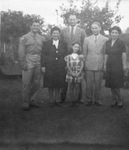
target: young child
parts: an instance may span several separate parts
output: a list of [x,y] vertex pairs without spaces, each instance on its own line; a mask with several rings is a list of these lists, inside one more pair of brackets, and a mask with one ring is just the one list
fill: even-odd
[[72,102],[75,101],[77,101],[78,96],[79,92],[79,85],[83,79],[83,73],[84,59],[83,55],[80,55],[80,44],[77,42],[72,45],[72,53],[69,55],[65,57],[65,60],[67,64],[67,71],[66,78],[66,82],[68,82],[70,91],[70,98],[71,100],[70,107],[76,106],[77,103]]

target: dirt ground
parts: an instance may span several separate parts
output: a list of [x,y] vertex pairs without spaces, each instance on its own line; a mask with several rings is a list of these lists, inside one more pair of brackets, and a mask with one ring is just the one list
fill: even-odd
[[[101,91],[102,95],[102,100],[103,106],[99,107],[95,106],[88,107],[82,104],[78,107],[74,108],[70,108],[68,104],[69,98],[67,101],[62,107],[50,108],[48,106],[48,94],[47,89],[41,89],[41,90],[38,96],[38,101],[41,107],[39,108],[33,108],[26,112],[21,109],[21,83],[19,79],[14,78],[10,79],[6,78],[1,78],[0,81],[0,150],[63,150],[129,150],[129,89],[123,89],[122,93],[125,105],[122,109],[109,108],[111,101],[111,94],[109,89],[104,88],[104,84]],[[86,103],[85,94],[85,84],[83,84],[83,99]]]

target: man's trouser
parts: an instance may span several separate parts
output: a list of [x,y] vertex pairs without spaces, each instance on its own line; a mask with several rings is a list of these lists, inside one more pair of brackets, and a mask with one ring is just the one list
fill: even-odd
[[86,98],[90,101],[99,101],[100,99],[100,91],[101,85],[103,78],[103,71],[86,71]]
[[35,99],[39,90],[40,86],[41,72],[41,67],[40,65],[36,65],[34,66],[30,69],[29,69],[26,71],[22,71],[22,96],[23,102],[28,103],[30,103],[31,100],[35,101]]

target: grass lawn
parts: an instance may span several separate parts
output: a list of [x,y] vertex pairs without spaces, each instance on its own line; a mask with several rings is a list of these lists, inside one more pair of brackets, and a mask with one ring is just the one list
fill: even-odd
[[[95,150],[128,150],[129,144],[129,100],[128,102],[129,94],[129,90],[122,90],[122,94],[124,99],[125,105],[121,110],[117,109],[113,109],[109,107],[111,100],[111,94],[109,89],[104,88],[104,82],[103,84],[101,94],[102,92],[102,100],[103,106],[101,107],[94,106],[88,107],[83,104],[76,108],[70,108],[67,102],[62,107],[56,108],[48,108],[48,93],[47,89],[41,89],[40,93],[38,96],[38,102],[40,103],[41,107],[37,109],[35,108],[31,109],[30,111],[26,112],[21,109],[21,82],[16,79],[7,79],[1,78],[0,81],[0,144],[0,148],[3,150],[9,148],[13,150],[18,149],[26,149],[32,150],[37,148],[40,149],[53,149],[57,150],[61,149],[74,150],[78,149]],[[83,98],[84,102],[86,101],[85,96],[85,83],[83,83]],[[69,101],[69,98],[66,99]]]

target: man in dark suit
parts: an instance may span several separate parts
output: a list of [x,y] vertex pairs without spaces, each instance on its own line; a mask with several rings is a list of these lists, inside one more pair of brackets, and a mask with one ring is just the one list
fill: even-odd
[[[67,44],[68,48],[68,52],[70,55],[72,47],[72,43],[79,42],[81,46],[81,54],[83,50],[82,50],[85,37],[86,37],[85,31],[79,27],[77,25],[78,20],[75,14],[70,14],[68,18],[68,22],[70,24],[65,28],[62,30],[61,36],[62,40],[64,40]],[[65,101],[67,92],[68,84],[66,83],[64,88],[62,89],[61,96],[61,103],[63,103]],[[78,98],[78,102],[80,103],[82,99],[82,86],[80,83],[80,90]]]

